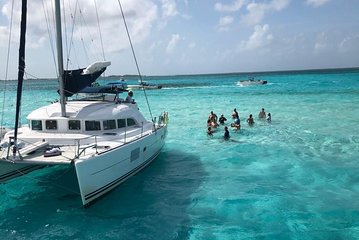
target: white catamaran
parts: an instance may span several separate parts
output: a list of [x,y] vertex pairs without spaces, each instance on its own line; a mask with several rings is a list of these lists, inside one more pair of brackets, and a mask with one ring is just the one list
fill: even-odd
[[[22,84],[25,67],[26,0],[22,0],[21,28],[19,54],[19,61],[18,84],[15,126],[14,130],[7,132],[1,144],[0,159],[0,182],[5,183],[9,180],[45,166],[58,165],[67,165],[75,169],[83,205],[86,205],[109,191],[131,176],[135,174],[152,162],[159,154],[164,145],[167,132],[167,126],[168,114],[164,113],[150,121],[145,119],[135,102],[127,102],[120,98],[120,93],[127,93],[127,90],[114,85],[98,86],[94,87],[90,86],[106,69],[110,62],[96,62],[85,69],[71,70],[63,70],[63,63],[61,25],[60,0],[55,0],[55,15],[57,38],[57,56],[58,64],[60,101],[37,109],[30,113],[27,117],[29,124],[23,127],[19,127],[19,118]],[[85,94],[83,98],[70,100],[67,98],[76,93],[81,93]]]

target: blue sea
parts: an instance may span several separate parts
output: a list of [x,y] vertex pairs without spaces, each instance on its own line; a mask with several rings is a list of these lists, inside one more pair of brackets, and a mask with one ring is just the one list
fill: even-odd
[[[159,157],[148,167],[87,208],[82,206],[73,170],[62,166],[42,169],[0,185],[0,239],[186,239],[190,240],[267,239],[359,239],[359,70],[262,73],[253,74],[256,78],[267,80],[268,85],[240,87],[235,82],[249,78],[246,74],[228,74],[148,77],[149,82],[163,85],[163,89],[146,91],[154,118],[164,111],[169,111],[168,139]],[[26,124],[26,115],[36,108],[57,99],[57,80],[26,80],[24,88],[21,116],[22,123]],[[231,113],[235,107],[239,111],[242,127],[240,131],[230,130],[231,141],[223,141],[223,125],[211,138],[206,135],[206,122],[210,111],[227,116],[227,127],[231,122]],[[1,81],[0,106],[3,106],[3,125],[13,128],[16,87],[15,82],[7,82],[6,86]],[[150,117],[143,92],[135,91],[134,96],[144,114]],[[261,107],[272,114],[272,124],[257,120]],[[251,128],[245,123],[250,113],[254,115],[255,123]],[[3,92],[6,87],[5,104]],[[103,84],[110,80],[99,80]]]

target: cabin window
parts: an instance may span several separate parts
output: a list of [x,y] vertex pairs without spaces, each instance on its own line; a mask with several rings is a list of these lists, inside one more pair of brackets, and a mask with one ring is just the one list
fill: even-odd
[[40,120],[32,120],[31,123],[32,130],[42,130],[42,121]]
[[127,126],[131,126],[136,125],[136,123],[134,119],[130,118],[128,119],[127,120]]
[[77,120],[69,120],[68,123],[68,129],[71,130],[80,130],[81,128],[81,121]]
[[42,130],[42,124],[41,120],[31,120],[31,129],[34,130]]
[[117,122],[118,128],[122,128],[126,127],[126,120],[124,119],[117,119]]
[[85,121],[85,127],[86,131],[94,131],[101,130],[100,121]]
[[47,130],[57,130],[57,121],[55,120],[46,120],[45,122],[45,126]]
[[103,123],[104,130],[115,129],[116,129],[116,121],[114,120],[104,120]]

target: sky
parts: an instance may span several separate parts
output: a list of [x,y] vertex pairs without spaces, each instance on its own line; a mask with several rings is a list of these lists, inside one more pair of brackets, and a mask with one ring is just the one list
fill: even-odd
[[[178,0],[120,0],[135,52],[141,75],[169,75],[294,70],[332,68],[359,67],[359,0],[353,0]],[[63,19],[62,23],[65,60],[65,68],[72,69],[87,66],[96,61],[112,61],[105,74],[111,75],[138,74],[121,15],[120,6],[118,0],[61,0]],[[26,78],[42,78],[55,77],[57,73],[54,53],[55,43],[52,0],[28,1],[28,17],[26,57]],[[0,0],[0,79],[14,79],[17,75],[20,11],[20,1]]]

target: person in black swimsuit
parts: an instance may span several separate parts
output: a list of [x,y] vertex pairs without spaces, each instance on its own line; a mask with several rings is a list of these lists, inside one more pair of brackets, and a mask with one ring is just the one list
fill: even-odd
[[224,136],[224,140],[229,140],[230,136],[229,134],[228,127],[225,127],[224,129],[225,131]]
[[226,122],[224,121],[228,121],[227,120],[222,113],[219,119],[220,124],[222,124],[222,125]]

